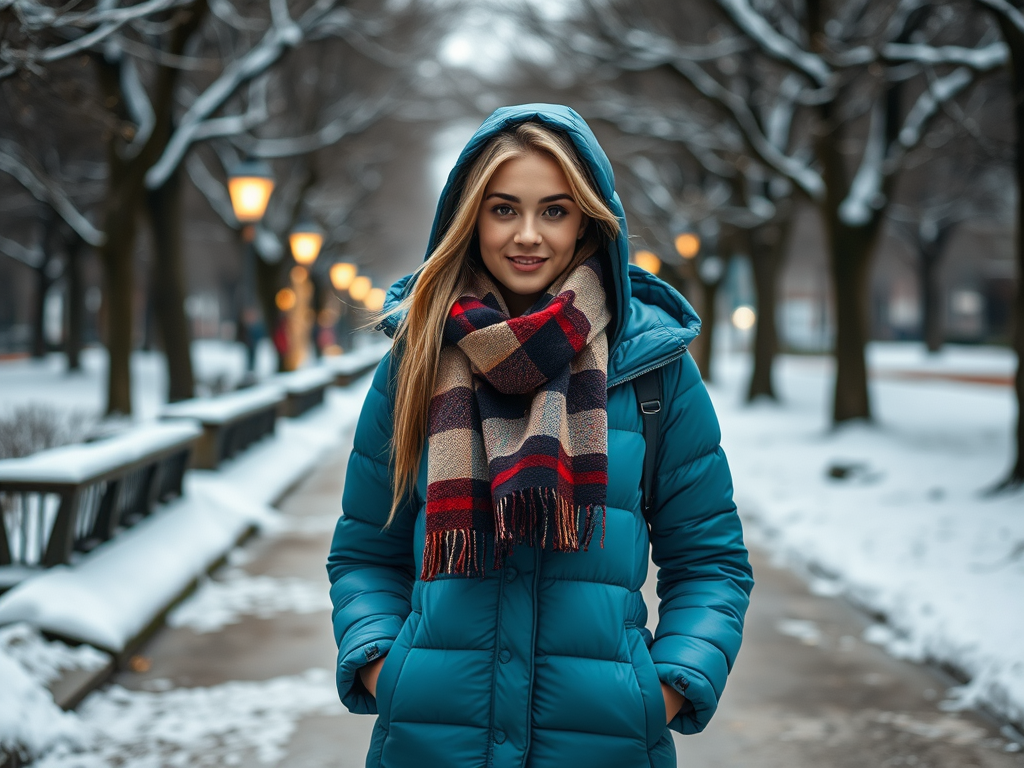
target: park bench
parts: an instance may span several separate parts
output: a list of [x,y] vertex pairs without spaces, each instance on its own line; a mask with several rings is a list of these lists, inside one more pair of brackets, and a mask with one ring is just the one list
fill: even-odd
[[21,458],[0,460],[0,591],[13,585],[40,569],[69,563],[76,551],[86,552],[150,514],[156,504],[181,495],[183,477],[192,450],[202,430],[193,423],[143,425],[95,442],[63,446]]
[[286,399],[285,390],[278,386],[260,385],[208,398],[199,398],[182,401],[166,406],[160,414],[163,420],[185,419],[197,422],[202,426],[202,433],[193,455],[192,466],[202,469],[215,469],[224,461],[235,456],[256,442],[274,433],[279,410]]
[[374,370],[384,355],[390,348],[390,342],[382,342],[361,348],[343,355],[323,358],[321,365],[334,373],[335,385],[341,387],[346,386],[367,373]]
[[279,410],[279,416],[290,418],[296,418],[323,403],[327,387],[335,385],[335,376],[332,371],[322,367],[311,367],[291,372],[277,374],[269,381],[285,390],[286,397]]

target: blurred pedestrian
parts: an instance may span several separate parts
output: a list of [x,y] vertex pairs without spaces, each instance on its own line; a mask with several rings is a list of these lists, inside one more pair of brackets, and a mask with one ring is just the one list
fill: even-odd
[[[752,580],[715,413],[687,347],[700,323],[684,298],[656,277],[628,264],[628,234],[609,162],[586,123],[567,107],[538,104],[498,109],[464,148],[439,201],[427,258],[420,269],[391,288],[380,327],[395,339],[394,352],[382,361],[362,410],[347,471],[342,510],[328,562],[338,656],[337,683],[342,700],[353,713],[378,713],[366,765],[399,768],[494,766],[660,768],[677,765],[669,728],[688,734],[702,730],[715,710],[738,649]],[[661,600],[656,638],[646,628],[647,612],[641,592],[652,550]],[[639,392],[651,369],[660,380],[653,397]]]

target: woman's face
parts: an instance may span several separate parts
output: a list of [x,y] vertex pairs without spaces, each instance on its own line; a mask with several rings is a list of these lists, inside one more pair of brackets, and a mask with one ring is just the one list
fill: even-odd
[[512,317],[520,315],[531,307],[547,288],[570,264],[579,238],[583,235],[588,221],[572,196],[565,175],[555,160],[545,154],[529,153],[524,156],[508,160],[498,167],[486,187],[477,220],[477,231],[482,259],[489,272],[496,280]]

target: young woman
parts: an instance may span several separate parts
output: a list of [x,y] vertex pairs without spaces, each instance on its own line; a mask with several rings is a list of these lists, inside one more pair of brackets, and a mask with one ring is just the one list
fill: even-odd
[[[567,107],[537,104],[498,109],[466,145],[441,196],[424,266],[392,287],[381,328],[395,339],[394,352],[381,363],[361,413],[346,476],[343,506],[328,563],[338,655],[337,682],[342,700],[353,713],[378,713],[366,766],[467,768],[481,766],[664,768],[677,765],[669,728],[688,734],[702,730],[715,710],[738,649],[752,580],[713,408],[687,349],[700,324],[687,302],[664,282],[629,264],[626,226],[609,162],[583,118]],[[645,446],[643,420],[632,381],[657,368],[662,388],[658,444]],[[640,591],[653,553],[661,602],[656,637],[646,628],[647,612]],[[645,451],[656,451],[651,508],[644,514],[641,487]]]

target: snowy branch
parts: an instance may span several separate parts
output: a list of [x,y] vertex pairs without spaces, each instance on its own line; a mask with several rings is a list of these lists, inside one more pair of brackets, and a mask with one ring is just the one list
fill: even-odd
[[9,257],[32,268],[37,269],[41,267],[45,260],[45,256],[41,249],[37,245],[31,248],[25,246],[15,241],[0,235],[0,252]]
[[46,30],[61,34],[74,34],[83,29],[91,29],[67,43],[44,49],[17,49],[6,47],[0,49],[0,58],[5,64],[0,70],[0,80],[10,77],[20,69],[36,65],[50,63],[87,51],[119,31],[127,23],[173,8],[190,4],[193,0],[147,0],[128,7],[111,9],[99,8],[83,13],[61,13],[31,0],[0,0],[0,9],[13,8],[18,14],[24,28],[28,30]]
[[95,246],[102,245],[105,241],[105,234],[94,227],[55,183],[36,170],[30,167],[31,163],[23,158],[19,148],[13,141],[0,139],[0,170],[15,178],[36,199],[49,205],[89,244]]
[[862,226],[868,223],[880,199],[884,177],[882,166],[886,156],[886,111],[877,100],[872,110],[868,136],[861,163],[852,183],[848,195],[839,206],[839,217],[847,225],[853,227]]
[[987,71],[1006,64],[1010,55],[1006,43],[998,42],[977,49],[958,46],[946,46],[934,47],[916,44],[902,44],[892,43],[883,47],[881,56],[890,61],[911,61],[924,64],[935,65],[945,64],[966,66],[978,71]]
[[304,155],[335,144],[346,136],[363,131],[378,120],[385,114],[398,105],[398,100],[389,94],[371,103],[365,101],[355,106],[351,105],[348,98],[331,111],[343,113],[343,117],[336,118],[311,134],[298,137],[259,139],[237,135],[234,140],[248,155],[265,159],[274,159]]
[[286,3],[282,2],[274,4],[274,23],[261,40],[245,54],[228,65],[223,72],[203,93],[199,95],[181,118],[179,126],[172,136],[159,160],[146,173],[147,188],[158,188],[168,179],[193,143],[203,137],[203,123],[233,95],[241,85],[260,75],[277,62],[286,50],[299,44],[305,36],[318,25],[338,0],[318,0],[298,23],[288,17]]
[[1024,34],[1024,12],[1014,6],[1006,0],[975,0],[981,5],[986,7],[1006,20],[1016,28],[1020,34]]
[[230,200],[223,182],[214,177],[204,162],[197,153],[193,152],[188,155],[185,161],[186,172],[196,188],[206,199],[216,214],[231,228],[237,228],[238,224]]
[[796,68],[821,86],[828,85],[832,74],[831,69],[822,58],[801,48],[791,40],[778,32],[745,0],[718,0],[718,3],[740,29],[756,42],[767,54]]

